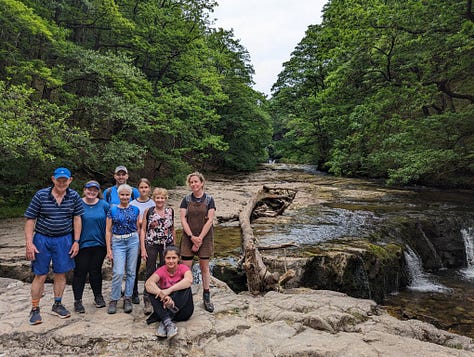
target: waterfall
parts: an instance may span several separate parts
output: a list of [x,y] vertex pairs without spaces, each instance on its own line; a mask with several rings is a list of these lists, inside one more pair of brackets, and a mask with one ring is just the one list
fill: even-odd
[[470,227],[466,229],[461,229],[461,233],[464,241],[466,258],[466,268],[461,270],[462,275],[469,279],[474,279],[474,227]]
[[404,252],[405,259],[410,277],[410,282],[408,286],[408,289],[421,292],[449,292],[450,289],[440,284],[436,283],[430,275],[424,271],[421,258],[408,246]]

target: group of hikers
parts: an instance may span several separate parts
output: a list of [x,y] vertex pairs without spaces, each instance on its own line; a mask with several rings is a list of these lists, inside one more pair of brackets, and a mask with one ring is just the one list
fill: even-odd
[[123,300],[123,313],[133,312],[133,304],[139,304],[138,275],[143,260],[145,264],[145,281],[143,295],[143,313],[148,316],[147,323],[160,322],[156,332],[158,336],[170,339],[178,333],[174,321],[187,321],[195,310],[191,288],[193,277],[191,270],[194,257],[198,256],[202,277],[204,309],[213,313],[214,307],[210,299],[210,276],[209,261],[214,252],[213,235],[213,220],[216,208],[213,197],[204,191],[205,179],[201,173],[195,172],[188,175],[186,180],[191,192],[182,199],[179,210],[183,233],[178,249],[175,228],[175,211],[167,204],[168,194],[165,188],[152,188],[149,180],[145,178],[140,179],[136,189],[127,184],[129,174],[126,166],[117,166],[114,172],[115,185],[102,192],[100,183],[92,179],[84,184],[82,197],[69,187],[73,179],[70,170],[64,167],[56,168],[51,178],[53,186],[41,189],[34,195],[25,213],[26,258],[31,262],[34,277],[31,287],[32,308],[29,317],[29,324],[34,325],[42,323],[39,304],[44,291],[44,284],[52,262],[54,300],[52,311],[61,318],[68,318],[72,313],[61,303],[66,284],[66,273],[73,270],[72,286],[74,297],[74,312],[86,313],[82,300],[87,278],[94,296],[94,304],[99,309],[107,306],[102,293],[102,266],[106,257],[112,262],[112,279],[107,314],[117,313],[119,300]]

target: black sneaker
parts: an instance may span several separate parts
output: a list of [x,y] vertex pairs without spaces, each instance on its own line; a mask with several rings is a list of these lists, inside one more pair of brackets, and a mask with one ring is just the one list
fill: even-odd
[[40,313],[40,308],[38,307],[34,307],[36,308],[32,308],[32,309],[30,312],[29,324],[32,325],[40,324],[42,323],[42,319]]
[[102,308],[106,306],[106,304],[104,298],[101,296],[97,296],[94,301],[95,306],[98,308]]
[[131,300],[132,303],[135,304],[139,304],[140,302],[139,296],[137,295],[132,295]]
[[56,302],[55,302],[52,307],[52,311],[61,318],[68,318],[71,316],[70,312],[66,309],[62,303]]
[[154,313],[150,314],[146,320],[146,323],[149,325],[156,322],[160,321],[160,320],[157,314],[153,312]]
[[211,313],[214,311],[214,306],[211,302],[210,299],[210,292],[203,292],[203,302],[205,310]]
[[123,308],[125,313],[131,313],[133,311],[133,307],[132,302],[130,298],[126,298],[124,299]]
[[78,300],[74,302],[74,311],[77,313],[85,313],[85,309],[82,303],[82,300]]
[[107,310],[108,314],[115,314],[117,310],[117,300],[111,300],[109,303],[108,312]]
[[150,302],[149,298],[146,297],[143,299],[144,303],[144,308],[143,310],[145,315],[150,315],[153,311],[153,309]]

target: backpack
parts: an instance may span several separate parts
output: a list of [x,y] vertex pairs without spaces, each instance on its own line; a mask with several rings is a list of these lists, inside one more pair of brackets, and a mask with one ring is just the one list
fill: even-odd
[[[111,191],[112,187],[108,187],[104,192],[104,198],[107,203],[110,203],[111,199]],[[136,199],[134,190],[132,187],[132,191],[131,200],[132,200]]]
[[[186,217],[187,215],[189,204],[192,200],[191,194],[189,194],[185,196],[186,208]],[[204,202],[207,208],[210,202],[212,197],[209,195],[205,193],[205,198]]]
[[[204,203],[208,206],[210,202],[212,197],[210,195],[206,194],[205,195],[205,199]],[[185,196],[185,200],[187,205],[187,207],[192,200],[192,198],[191,196],[192,194],[189,194]]]

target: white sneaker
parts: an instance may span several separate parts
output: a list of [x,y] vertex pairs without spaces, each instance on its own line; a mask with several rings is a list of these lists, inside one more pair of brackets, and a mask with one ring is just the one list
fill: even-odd
[[172,338],[177,335],[178,331],[177,327],[172,321],[171,324],[166,327],[167,334],[167,338],[168,340]]
[[163,338],[167,337],[167,334],[165,326],[162,321],[159,324],[156,335]]

